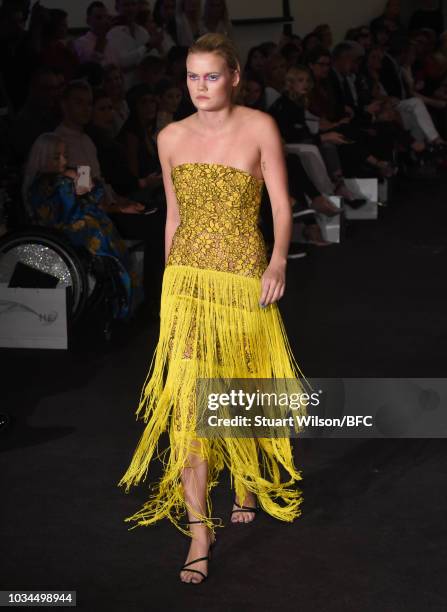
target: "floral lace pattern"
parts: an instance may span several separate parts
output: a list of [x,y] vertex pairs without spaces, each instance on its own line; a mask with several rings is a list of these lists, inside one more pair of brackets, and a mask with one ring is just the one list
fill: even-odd
[[167,265],[186,265],[234,273],[240,275],[260,278],[267,267],[267,261],[265,245],[258,223],[263,181],[245,171],[229,166],[211,163],[192,162],[181,164],[172,168],[172,178],[180,213],[180,223],[174,235],[168,259]]

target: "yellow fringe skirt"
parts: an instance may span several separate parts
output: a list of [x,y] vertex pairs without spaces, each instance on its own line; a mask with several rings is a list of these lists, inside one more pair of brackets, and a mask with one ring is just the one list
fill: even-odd
[[[185,536],[191,533],[180,523],[186,509],[182,481],[182,471],[187,468],[191,453],[200,455],[208,463],[207,500],[207,517],[193,511],[195,518],[204,521],[213,531],[217,521],[212,517],[211,491],[218,483],[219,474],[226,464],[230,472],[231,484],[239,500],[244,499],[246,490],[254,493],[261,508],[275,518],[291,522],[301,514],[302,493],[294,484],[303,478],[295,466],[289,437],[251,438],[236,437],[198,438],[195,431],[195,394],[197,378],[296,378],[303,375],[292,354],[277,303],[260,308],[261,279],[226,272],[181,265],[167,265],[164,272],[160,314],[160,333],[136,413],[146,424],[130,464],[118,484],[128,493],[131,487],[145,480],[150,463],[155,454],[164,467],[161,479],[151,485],[149,498],[140,510],[124,520],[136,523],[133,527],[150,525],[164,518],[169,519]],[[169,446],[160,452],[158,447],[161,433],[169,432]],[[288,473],[288,480],[281,483],[280,466]]]

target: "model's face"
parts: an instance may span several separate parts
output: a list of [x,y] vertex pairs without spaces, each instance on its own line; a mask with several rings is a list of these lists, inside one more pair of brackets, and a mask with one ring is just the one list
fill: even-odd
[[311,82],[309,77],[307,73],[302,72],[298,72],[295,70],[289,70],[286,75],[286,88],[289,92],[298,96],[306,96],[309,92],[311,88]]
[[113,125],[114,111],[111,99],[109,98],[100,98],[94,103],[93,107],[92,118],[92,122],[95,126],[100,128],[106,130],[110,129]]
[[56,173],[61,174],[65,172],[67,165],[66,151],[64,143],[59,143],[55,148],[53,153],[48,160],[44,168],[44,171],[50,173]]
[[215,53],[190,53],[187,58],[186,64],[187,70],[187,84],[191,99],[196,108],[202,110],[217,110],[226,107],[231,101],[232,91],[239,81],[239,71],[231,72],[228,67],[224,58]]

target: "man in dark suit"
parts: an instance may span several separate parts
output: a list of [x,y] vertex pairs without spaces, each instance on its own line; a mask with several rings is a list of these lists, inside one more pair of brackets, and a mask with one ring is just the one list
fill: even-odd
[[334,93],[334,97],[339,110],[339,114],[344,114],[351,117],[355,115],[358,108],[358,99],[355,87],[349,77],[352,72],[354,57],[352,47],[349,43],[340,43],[334,49],[332,53],[332,66],[329,77],[332,88]]
[[406,99],[410,96],[410,92],[402,72],[402,67],[407,61],[411,46],[411,44],[408,38],[399,36],[391,38],[389,49],[384,57],[380,74],[380,82],[389,96],[402,100]]
[[391,38],[388,52],[384,55],[380,77],[380,82],[387,95],[395,99],[395,105],[402,119],[405,128],[409,130],[414,138],[418,141],[437,146],[445,144],[436,128],[424,102],[418,97],[413,94],[404,75],[403,68],[408,62],[411,43],[408,38],[397,35]]
[[339,113],[351,118],[351,122],[360,127],[366,127],[370,125],[375,110],[374,105],[363,107],[357,86],[357,80],[354,68],[355,58],[355,53],[351,43],[346,42],[342,42],[335,47],[332,54],[332,68],[329,77],[332,89]]

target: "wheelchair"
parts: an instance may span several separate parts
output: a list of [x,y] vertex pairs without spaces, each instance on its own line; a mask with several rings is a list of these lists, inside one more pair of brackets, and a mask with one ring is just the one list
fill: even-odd
[[36,272],[36,281],[31,285],[37,288],[41,286],[38,273],[44,273],[44,277],[54,277],[54,286],[67,289],[67,321],[69,334],[92,320],[101,328],[101,334],[105,340],[111,340],[116,304],[122,303],[126,296],[119,277],[117,261],[110,257],[94,256],[87,249],[75,247],[61,231],[32,224],[18,192],[12,193],[2,185],[0,189],[0,212],[6,220],[7,231],[0,239],[0,282],[9,285],[19,263],[25,266],[27,270]]

